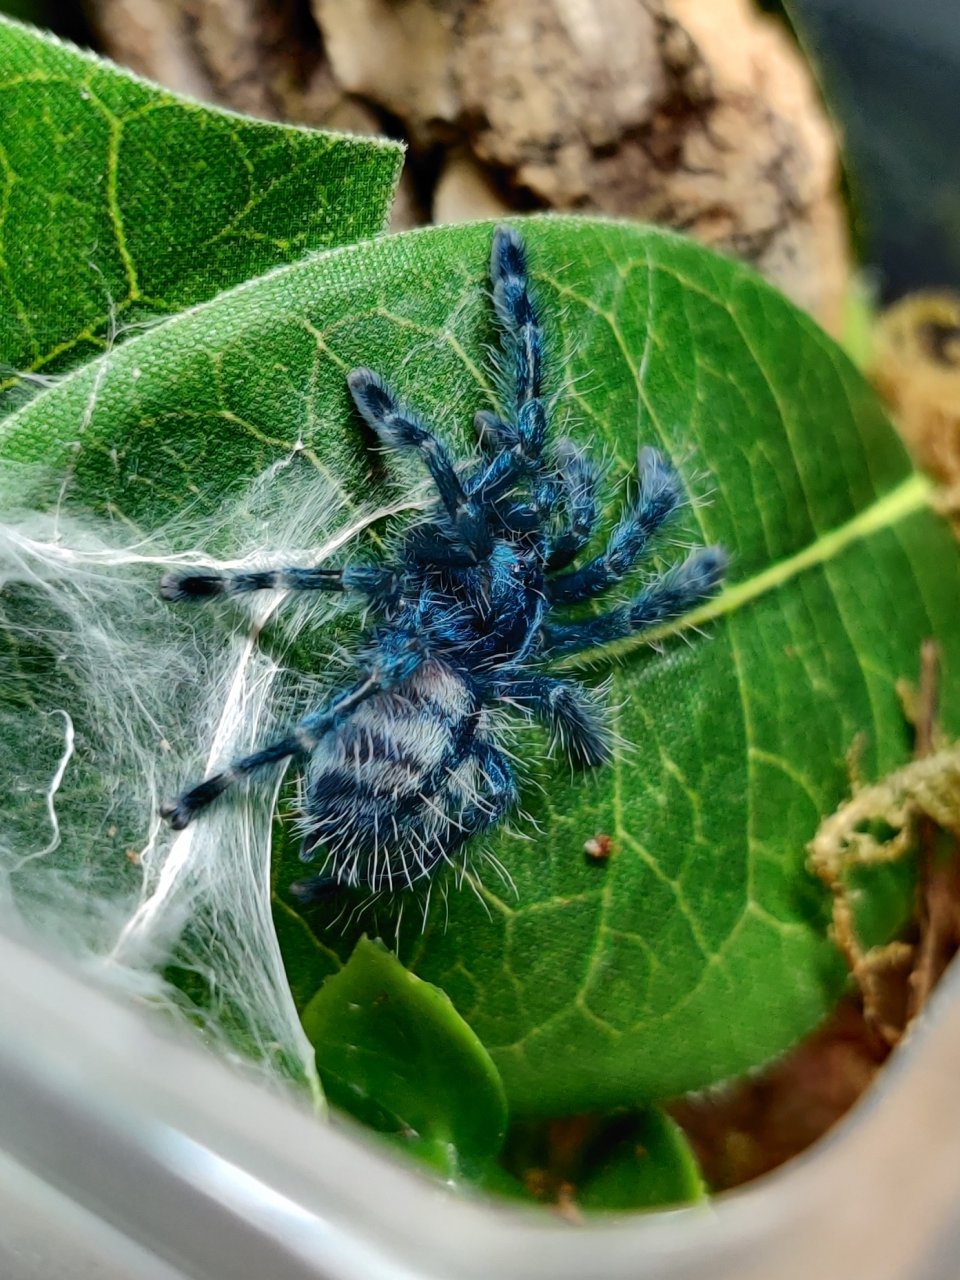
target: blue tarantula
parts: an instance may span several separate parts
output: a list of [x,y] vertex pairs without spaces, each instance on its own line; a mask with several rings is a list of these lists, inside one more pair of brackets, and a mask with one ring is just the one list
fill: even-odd
[[725,571],[726,555],[720,547],[698,547],[681,562],[651,578],[633,601],[578,621],[557,618],[558,608],[597,598],[634,568],[656,535],[685,502],[679,476],[669,461],[652,447],[639,452],[639,489],[602,553],[573,568],[599,522],[600,470],[570,439],[550,443],[543,389],[544,339],[528,277],[525,245],[516,230],[502,226],[494,232],[490,270],[495,311],[501,331],[503,372],[513,403],[509,417],[481,410],[475,418],[481,457],[456,464],[445,446],[373,370],[357,367],[346,379],[356,407],[386,448],[415,451],[429,473],[438,495],[426,518],[403,535],[394,564],[221,573],[176,573],[163,577],[160,593],[171,601],[198,601],[266,589],[349,592],[365,603],[376,625],[357,657],[357,679],[324,707],[310,712],[285,736],[202,781],[161,810],[177,830],[236,782],[294,754],[307,757],[303,787],[303,861],[324,857],[320,875],[295,887],[302,898],[342,885],[379,891],[410,888],[465,857],[465,843],[499,825],[519,800],[514,769],[495,736],[493,709],[505,703],[543,721],[574,766],[599,766],[611,757],[611,735],[603,705],[577,682],[548,674],[550,660],[648,629],[680,615],[716,591]]

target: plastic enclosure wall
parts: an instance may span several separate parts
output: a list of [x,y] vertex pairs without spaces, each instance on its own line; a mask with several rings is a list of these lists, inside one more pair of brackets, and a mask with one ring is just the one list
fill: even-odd
[[746,1189],[721,1198],[710,1207],[601,1220],[576,1229],[544,1211],[525,1211],[460,1198],[396,1162],[364,1135],[319,1123],[291,1099],[273,1095],[138,1008],[120,1003],[19,940],[0,934],[0,1275],[6,1280],[266,1280],[584,1280],[860,1280],[953,1280],[960,1264],[960,968],[947,974],[919,1028],[883,1073],[882,1082],[815,1151]]

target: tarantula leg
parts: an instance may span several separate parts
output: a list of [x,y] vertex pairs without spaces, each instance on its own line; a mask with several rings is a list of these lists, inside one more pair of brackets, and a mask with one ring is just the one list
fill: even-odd
[[512,371],[518,416],[523,406],[540,399],[542,386],[543,334],[536,308],[529,292],[525,247],[519,233],[507,226],[500,226],[495,231],[492,244],[490,272],[494,305],[504,333],[503,345],[507,356],[512,357],[513,367]]
[[159,584],[160,595],[165,599],[176,602],[200,602],[219,596],[231,596],[273,589],[297,591],[359,592],[373,601],[389,598],[396,588],[396,573],[374,566],[359,566],[344,568],[309,568],[289,566],[271,570],[208,572],[199,571],[171,572],[164,575]]
[[534,714],[548,726],[555,741],[573,764],[579,767],[589,767],[604,763],[612,757],[611,734],[603,709],[577,683],[545,675],[531,675],[498,682],[494,688],[498,697]]
[[600,471],[571,440],[558,441],[556,452],[558,464],[557,493],[552,502],[547,504],[549,510],[559,502],[564,503],[566,527],[551,541],[545,567],[547,572],[565,568],[588,544],[595,530],[599,515],[599,497]]
[[548,599],[554,604],[570,604],[596,598],[628,573],[644,553],[653,537],[684,504],[685,498],[678,473],[657,449],[643,448],[640,453],[638,465],[640,479],[639,492],[633,505],[617,526],[604,553],[578,569],[547,582]]
[[683,614],[716,593],[725,574],[728,558],[724,548],[713,546],[695,549],[682,563],[653,578],[632,603],[577,623],[548,626],[543,629],[543,655],[552,658],[597,647],[639,632],[647,631]]
[[516,427],[496,414],[486,410],[479,410],[474,417],[474,428],[481,448],[490,453],[496,454],[515,449],[520,442]]
[[494,502],[524,474],[538,470],[547,435],[547,414],[542,398],[543,332],[528,283],[525,248],[521,236],[511,228],[502,225],[495,230],[491,251],[490,270],[494,305],[500,325],[504,372],[509,394],[514,403],[515,421],[509,421],[485,409],[475,414],[474,425],[482,449],[494,456],[491,466],[474,484],[486,502]]
[[402,406],[392,391],[381,377],[368,368],[356,368],[347,377],[348,386],[359,411],[384,444],[392,448],[416,450],[430,473],[451,522],[456,540],[478,560],[489,554],[492,541],[482,507],[465,492],[455,468],[445,447],[418,419],[412,412]]
[[361,702],[382,688],[384,681],[371,671],[364,680],[335,698],[327,708],[309,714],[286,736],[252,754],[234,761],[231,765],[207,778],[175,799],[161,804],[160,815],[167,819],[174,830],[183,830],[196,814],[207,807],[235,783],[291,756],[311,753],[324,735],[332,731]]
[[183,830],[196,814],[207,807],[237,781],[268,766],[294,755],[308,752],[312,748],[306,746],[299,729],[256,753],[240,759],[221,771],[207,778],[175,799],[161,804],[160,815],[167,819],[174,830]]
[[715,594],[724,577],[729,559],[724,548],[716,546],[695,549],[680,565],[673,567],[650,582],[627,608],[631,631],[643,631],[681,615],[697,604]]
[[463,812],[453,833],[453,841],[446,851],[447,857],[473,836],[493,830],[517,803],[519,797],[516,783],[510,763],[500,750],[488,743],[478,743],[473,753],[473,758],[482,771],[487,788]]

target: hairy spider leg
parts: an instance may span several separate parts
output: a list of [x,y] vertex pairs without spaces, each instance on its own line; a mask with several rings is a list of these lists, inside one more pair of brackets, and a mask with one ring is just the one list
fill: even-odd
[[572,441],[565,439],[558,442],[555,452],[558,468],[556,477],[557,493],[555,502],[563,505],[564,519],[559,533],[550,539],[544,570],[549,573],[567,567],[588,544],[595,530],[599,517],[599,492],[601,471]]
[[454,840],[447,850],[445,860],[472,837],[493,830],[518,802],[519,794],[510,762],[500,749],[488,742],[477,742],[471,756],[482,772],[487,788],[482,799],[478,797],[461,815]]
[[383,443],[392,448],[417,450],[430,473],[452,525],[454,536],[467,563],[476,563],[489,553],[492,539],[481,506],[466,493],[446,448],[418,419],[412,412],[403,406],[383,379],[369,368],[356,368],[348,375],[347,382],[358,410]]
[[534,494],[534,507],[541,518],[548,518],[559,503],[566,505],[566,525],[552,541],[545,566],[547,572],[566,567],[590,540],[598,517],[599,470],[569,441],[560,441],[550,457],[543,458],[548,423],[542,395],[544,336],[537,308],[529,287],[525,248],[519,233],[503,225],[494,234],[490,266],[494,305],[501,327],[505,366],[516,407],[516,425],[486,410],[476,414],[474,425],[483,448],[500,451],[475,485],[485,501],[497,501],[523,473],[536,473],[540,478]]
[[[470,480],[467,490],[486,506],[498,502],[525,474],[539,478],[533,504],[541,516],[549,516],[556,504],[567,496],[570,529],[561,534],[557,568],[569,563],[589,538],[596,516],[597,471],[588,465],[570,441],[561,442],[551,458],[543,458],[548,423],[542,392],[544,335],[528,280],[525,249],[520,235],[503,225],[494,232],[490,266],[494,306],[500,324],[504,369],[517,420],[510,422],[485,409],[475,414],[474,425],[481,447],[491,458]],[[582,531],[584,523],[590,525],[585,537]]]
[[547,584],[548,599],[554,604],[572,604],[596,598],[622,579],[645,553],[651,540],[684,504],[685,498],[678,472],[657,449],[646,447],[640,451],[638,462],[639,488],[636,500],[615,529],[604,552],[578,569],[550,580]]
[[[552,474],[555,462],[543,460],[548,425],[542,390],[544,336],[537,309],[529,288],[525,249],[521,237],[512,229],[503,225],[494,232],[490,264],[494,306],[500,324],[504,371],[509,393],[515,404],[515,423],[485,409],[475,414],[474,427],[482,449],[492,458],[474,477],[467,490],[485,505],[497,502],[523,475],[539,475],[541,480],[536,497],[537,509],[548,515],[565,489],[563,478]],[[559,555],[569,557],[558,566],[568,563],[576,553],[565,543]],[[580,482],[570,473],[567,484]],[[576,539],[570,546],[586,544]]]
[[252,754],[235,761],[226,768],[207,778],[174,800],[164,803],[160,809],[161,816],[167,818],[174,829],[180,830],[187,826],[197,812],[205,808],[231,786],[245,777],[291,756],[311,753],[324,735],[337,728],[360,704],[374,695],[409,679],[426,659],[426,654],[417,637],[394,633],[390,650],[383,649],[367,664],[364,679],[335,697],[326,708],[308,714],[284,737]]
[[654,577],[632,603],[577,623],[550,625],[543,627],[543,656],[552,658],[600,646],[636,633],[646,631],[683,614],[715,593],[723,578],[729,558],[721,546],[696,548],[683,562]]
[[538,315],[529,291],[526,252],[521,236],[511,227],[505,225],[495,228],[491,249],[490,270],[494,306],[504,332],[506,354],[514,356],[514,386],[518,416],[523,405],[540,398],[542,389],[543,335]]
[[381,686],[374,676],[369,675],[366,679],[340,695],[324,710],[310,713],[288,734],[258,751],[235,761],[226,768],[206,779],[173,801],[165,802],[160,809],[161,816],[167,818],[174,830],[183,830],[198,812],[205,808],[236,782],[249,775],[294,755],[311,753],[324,734],[332,731],[357,704],[378,691]]
[[[511,391],[515,399],[516,413],[515,429],[520,453],[530,460],[539,460],[546,440],[546,412],[542,397],[542,384],[544,337],[538,314],[529,289],[525,247],[519,234],[510,227],[500,226],[495,231],[492,244],[490,268],[494,307],[502,329],[502,344]],[[480,430],[502,432],[502,426],[483,418]]]
[[159,586],[161,596],[166,600],[178,602],[199,602],[220,596],[231,596],[267,590],[356,592],[366,596],[373,602],[390,598],[396,587],[396,575],[393,571],[375,566],[360,565],[343,568],[311,568],[288,566],[270,570],[253,571],[243,570],[212,572],[171,572],[164,575]]
[[584,688],[574,682],[547,675],[536,674],[528,676],[506,676],[496,679],[492,686],[496,697],[529,711],[546,723],[556,741],[572,763],[580,768],[606,763],[612,756],[611,734],[604,709],[593,700]]
[[[490,272],[494,305],[501,329],[501,343],[505,359],[509,362],[510,391],[518,418],[524,405],[541,399],[543,352],[543,332],[528,286],[525,249],[521,237],[511,227],[501,226],[495,230],[491,251]],[[488,410],[475,413],[474,425],[481,447],[491,454],[513,449],[522,442],[517,425]]]
[[486,452],[495,456],[504,452],[508,453],[519,445],[519,438],[516,426],[506,421],[497,414],[487,410],[480,410],[474,414],[474,429],[481,447]]

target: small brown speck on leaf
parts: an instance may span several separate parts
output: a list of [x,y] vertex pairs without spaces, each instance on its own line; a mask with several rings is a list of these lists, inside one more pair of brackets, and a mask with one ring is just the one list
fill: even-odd
[[600,862],[605,861],[610,857],[614,850],[614,843],[612,837],[604,833],[598,833],[586,841],[583,847],[586,854],[591,860]]

